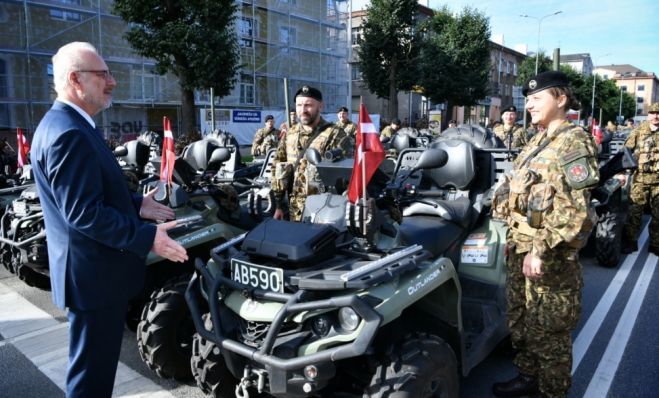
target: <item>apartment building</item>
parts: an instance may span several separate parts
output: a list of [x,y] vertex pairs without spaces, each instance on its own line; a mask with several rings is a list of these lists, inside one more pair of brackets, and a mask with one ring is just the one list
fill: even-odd
[[[54,99],[51,57],[60,46],[71,41],[89,41],[100,51],[118,82],[112,107],[98,116],[96,121],[108,137],[126,139],[148,129],[161,130],[163,116],[169,116],[177,127],[180,110],[180,90],[176,76],[155,74],[153,61],[137,55],[123,37],[128,24],[112,13],[113,0],[0,0],[0,131],[15,136],[15,127],[21,127],[32,132]],[[255,0],[240,1],[236,24],[243,66],[234,89],[229,96],[214,99],[220,126],[240,126],[234,118],[237,110],[250,110],[261,126],[265,112],[279,110],[282,115],[285,109],[284,78],[289,78],[289,99],[300,85],[310,84],[323,90],[326,108],[333,110],[347,102],[347,38],[345,2],[330,0]],[[209,91],[199,90],[196,94],[196,105],[202,120],[210,107]]]
[[647,112],[650,104],[659,101],[659,80],[654,72],[646,72],[632,65],[626,64],[618,65],[598,66],[594,68],[594,73],[600,76],[604,79],[612,79],[619,88],[634,97],[636,101],[636,116],[647,116]]

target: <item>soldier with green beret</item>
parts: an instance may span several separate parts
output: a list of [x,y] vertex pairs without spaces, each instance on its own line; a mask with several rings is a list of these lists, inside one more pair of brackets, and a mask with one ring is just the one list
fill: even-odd
[[568,122],[566,118],[568,109],[579,109],[579,104],[569,87],[566,75],[557,71],[539,73],[528,81],[523,90],[533,122],[545,128],[525,145],[516,160],[508,182],[497,188],[493,205],[497,216],[506,220],[509,226],[507,267],[508,271],[506,292],[508,320],[512,343],[517,352],[514,361],[519,373],[516,377],[506,382],[494,384],[493,391],[496,396],[520,396],[565,397],[571,384],[572,352],[571,332],[578,322],[581,309],[582,272],[578,257],[578,250],[584,246],[596,220],[596,215],[590,203],[590,189],[598,183],[597,149],[591,136],[582,129]]
[[338,149],[345,153],[350,150],[349,139],[344,130],[331,123],[324,120],[321,116],[323,105],[322,93],[318,89],[305,85],[298,90],[295,95],[296,112],[299,122],[290,128],[283,139],[279,142],[273,163],[272,172],[272,190],[275,196],[276,208],[273,218],[283,220],[285,196],[288,195],[289,211],[289,219],[300,222],[307,196],[318,193],[320,186],[320,180],[315,166],[309,163],[305,157],[305,153],[308,148],[314,148],[323,156],[326,151]]
[[630,209],[627,223],[625,226],[622,253],[630,253],[637,250],[637,241],[640,230],[642,217],[645,207],[649,206],[651,210],[651,219],[649,227],[649,234],[650,242],[648,250],[659,257],[659,128],[659,102],[652,104],[649,109],[647,120],[641,123],[628,137],[624,145],[632,151],[638,163],[638,167],[634,173],[632,185],[630,192]]

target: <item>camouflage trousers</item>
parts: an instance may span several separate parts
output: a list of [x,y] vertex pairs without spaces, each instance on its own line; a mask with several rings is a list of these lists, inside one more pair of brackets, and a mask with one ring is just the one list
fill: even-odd
[[547,397],[565,397],[571,385],[572,349],[571,332],[578,322],[581,310],[581,288],[582,284],[581,269],[574,251],[556,250],[555,257],[543,264],[543,277],[535,280],[526,279],[522,272],[523,261],[526,253],[516,253],[510,249],[507,265],[508,271],[506,290],[508,321],[513,346],[517,352],[514,363],[521,373],[537,377],[540,389]]
[[301,221],[304,208],[306,200],[306,195],[289,195],[289,220],[298,222]]
[[633,183],[630,193],[630,206],[628,219],[625,227],[624,236],[626,240],[633,242],[637,241],[641,226],[644,210],[648,205],[651,210],[651,219],[649,229],[650,247],[659,248],[659,184],[651,184]]

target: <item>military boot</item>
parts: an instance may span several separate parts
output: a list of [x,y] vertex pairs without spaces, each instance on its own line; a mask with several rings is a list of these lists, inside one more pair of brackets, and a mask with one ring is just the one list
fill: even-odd
[[638,242],[625,240],[623,239],[621,247],[621,250],[620,250],[622,254],[629,254],[638,250],[638,246],[637,243]]
[[538,382],[536,377],[520,373],[516,377],[506,382],[494,383],[492,390],[494,395],[498,397],[520,397],[539,393]]

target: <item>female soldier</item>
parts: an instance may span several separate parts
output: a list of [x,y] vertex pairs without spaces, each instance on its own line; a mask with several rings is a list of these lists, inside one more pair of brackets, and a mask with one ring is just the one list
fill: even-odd
[[544,128],[524,148],[516,160],[510,180],[508,197],[502,208],[509,227],[508,285],[507,289],[508,320],[513,346],[517,351],[514,362],[520,373],[510,381],[494,384],[493,391],[496,396],[518,396],[565,397],[571,384],[572,349],[571,332],[578,322],[581,306],[582,275],[577,252],[585,243],[594,223],[595,213],[589,206],[590,198],[589,189],[599,181],[596,159],[597,149],[590,135],[566,120],[566,114],[569,109],[579,109],[579,104],[569,87],[566,75],[555,70],[538,74],[528,81],[522,90],[528,101],[526,107],[532,118],[532,122]]

